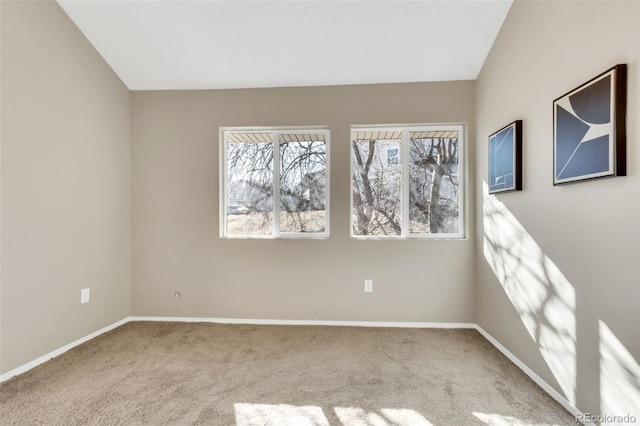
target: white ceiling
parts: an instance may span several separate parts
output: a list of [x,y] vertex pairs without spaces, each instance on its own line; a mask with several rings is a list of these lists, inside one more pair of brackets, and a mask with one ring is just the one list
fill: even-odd
[[476,78],[511,5],[511,0],[322,1],[106,0],[56,0],[130,90],[164,90],[275,87],[462,80],[472,80]]

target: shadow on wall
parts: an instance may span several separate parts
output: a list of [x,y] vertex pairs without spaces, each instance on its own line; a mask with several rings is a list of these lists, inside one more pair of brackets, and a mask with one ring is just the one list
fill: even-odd
[[483,254],[521,318],[527,330],[535,342],[568,401],[575,406],[577,361],[576,354],[576,326],[575,311],[576,301],[575,290],[557,267],[546,255],[515,217],[495,196],[488,194],[488,185],[483,182],[483,209],[484,241]]
[[[576,398],[577,344],[576,337],[576,301],[575,290],[559,269],[544,253],[537,243],[509,210],[495,196],[488,194],[488,185],[483,182],[483,213],[484,239],[483,254],[520,317],[562,390],[566,399],[575,406]],[[606,325],[600,320],[599,332],[600,336],[600,419],[597,423],[610,423],[617,416],[630,416],[640,420],[640,365]]]

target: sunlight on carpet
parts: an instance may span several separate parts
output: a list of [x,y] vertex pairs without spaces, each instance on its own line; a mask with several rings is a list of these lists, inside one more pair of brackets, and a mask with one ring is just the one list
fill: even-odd
[[360,408],[348,407],[337,407],[333,409],[343,425],[348,426],[428,426],[433,425],[424,418],[421,414],[414,410],[408,409],[381,409],[380,413],[372,412],[368,412]]
[[[277,425],[281,426],[329,426],[330,423],[320,406],[299,406],[284,404],[265,404],[237,403],[234,406],[237,426]],[[381,409],[377,412],[371,412],[357,407],[334,407],[334,412],[343,426],[432,426],[432,424],[417,411],[410,409]]]
[[[507,416],[496,414],[473,412],[472,414],[481,421],[485,424],[493,426],[531,426],[531,422],[526,422],[511,416]],[[542,426],[542,424],[538,424],[538,426]]]
[[273,425],[294,426],[329,426],[329,422],[323,412],[322,408],[315,406],[298,406],[283,404],[262,404],[236,403],[234,406],[237,426]]

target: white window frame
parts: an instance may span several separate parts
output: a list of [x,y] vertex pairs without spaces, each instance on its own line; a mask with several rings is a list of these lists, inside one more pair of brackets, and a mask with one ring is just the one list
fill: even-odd
[[[352,125],[349,132],[350,172],[350,208],[349,213],[350,235],[352,239],[368,240],[377,239],[381,240],[416,239],[430,239],[441,240],[445,239],[458,240],[466,239],[466,202],[465,204],[467,162],[466,157],[466,138],[465,125],[461,123],[453,123],[449,124],[413,124],[401,125],[397,124],[391,125]],[[413,131],[445,131],[448,130],[455,130],[459,131],[458,154],[458,233],[409,233],[409,192],[410,188],[409,181],[409,133]],[[402,136],[400,147],[399,160],[401,164],[401,187],[402,191],[400,196],[401,208],[401,235],[359,235],[354,233],[354,211],[353,194],[354,154],[352,144],[353,131],[381,131],[400,131]]]
[[[330,127],[319,126],[301,126],[297,127],[219,127],[220,154],[219,159],[220,178],[219,227],[220,238],[235,239],[328,239],[330,234]],[[227,235],[227,212],[228,204],[227,181],[227,133],[273,133],[273,153],[273,233],[269,235]],[[324,135],[326,151],[325,194],[325,232],[310,233],[298,232],[281,232],[280,226],[280,136],[286,134],[299,134],[301,133],[315,133]]]

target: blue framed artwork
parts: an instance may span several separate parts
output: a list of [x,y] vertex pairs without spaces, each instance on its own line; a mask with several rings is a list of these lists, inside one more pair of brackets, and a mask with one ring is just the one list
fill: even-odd
[[619,64],[557,99],[553,103],[554,125],[554,185],[610,176],[626,176],[626,135],[625,131],[626,107],[626,64]]
[[522,120],[517,120],[489,136],[489,194],[495,193],[522,190]]

